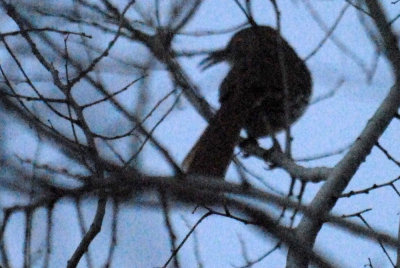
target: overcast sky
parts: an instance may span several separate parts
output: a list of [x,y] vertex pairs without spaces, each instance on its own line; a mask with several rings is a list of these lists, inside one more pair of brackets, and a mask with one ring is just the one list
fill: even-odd
[[[331,98],[310,106],[305,114],[293,127],[293,158],[302,158],[330,152],[347,146],[355,140],[390,88],[393,81],[386,59],[379,60],[376,72],[370,82],[359,65],[329,40],[307,63],[313,77],[313,99],[323,95],[336,87],[340,80],[344,81],[338,92]],[[153,267],[162,265],[170,255],[169,242],[162,215],[159,211],[123,206],[119,223],[119,242],[113,267]],[[250,258],[254,260],[276,245],[276,240],[265,237],[253,228],[229,219],[213,216],[201,223],[196,232],[200,245],[200,253],[205,267],[231,267],[245,264],[239,239],[243,240]],[[339,264],[348,267],[363,267],[371,257],[374,267],[390,267],[379,245],[350,235],[325,224],[317,239],[316,247]],[[184,100],[179,107],[157,129],[154,134],[171,153],[174,159],[180,163],[206,126],[206,121]],[[398,225],[398,197],[391,188],[382,188],[369,194],[340,200],[333,211],[339,215],[355,213],[368,208],[374,209],[364,216],[372,226],[397,236]],[[308,56],[325,36],[321,26],[314,20],[301,0],[278,1],[282,19],[282,35],[295,49],[302,58]],[[219,30],[226,29],[246,21],[244,15],[232,0],[205,0],[197,15],[182,31],[189,33],[206,30]],[[373,62],[375,50],[359,21],[356,10],[349,6],[333,35],[341,43],[370,69]],[[52,260],[53,267],[62,267],[70,257],[80,239],[78,225],[69,221],[76,216],[76,210],[66,203],[56,205],[54,231],[57,235]],[[203,56],[178,59],[188,74],[200,86],[201,92],[214,107],[218,108],[218,87],[230,67],[223,62],[203,72],[197,67]],[[380,151],[374,149],[366,164],[362,165],[346,191],[361,189],[394,179],[398,174],[398,168],[386,159]],[[173,44],[174,48],[187,51],[217,49],[225,46],[233,33],[204,37],[195,37],[183,34],[177,36]],[[255,159],[242,159],[253,170],[278,191],[287,193],[291,177],[281,170],[266,171],[266,165]],[[17,137],[7,144],[17,155],[32,155],[36,150],[36,137],[16,126],[8,129],[4,136]],[[149,81],[152,100],[155,104],[172,86],[168,74],[161,66],[152,72]],[[346,5],[345,1],[309,1],[329,28]],[[179,242],[189,230],[183,218],[193,225],[203,212],[191,214],[191,208],[173,210],[173,224],[179,235]],[[142,157],[143,168],[154,174],[171,174],[171,170],[158,154],[149,148]],[[276,27],[275,15],[269,1],[255,0],[253,8],[256,23]],[[108,248],[107,242],[111,221],[108,213],[102,231],[91,246],[92,256],[103,256]],[[394,121],[379,141],[395,155],[400,149],[398,141],[399,123]],[[7,242],[12,245],[9,249],[16,256],[21,253],[21,241],[11,235],[17,233],[23,234],[22,215],[16,215],[16,224],[8,226]],[[286,250],[277,251],[254,267],[284,267],[286,260]],[[192,267],[195,262],[192,236],[179,252],[184,267]],[[343,155],[338,155],[317,161],[301,163],[307,166],[334,166]],[[43,162],[63,159],[58,154],[45,146],[41,149]],[[390,17],[396,16],[400,10],[400,4],[392,5],[390,0],[382,0]],[[128,57],[133,53],[122,43],[111,50],[116,55]],[[304,201],[310,201],[321,184],[308,184]],[[96,203],[90,202],[83,207],[86,215],[93,215]],[[152,10],[151,0],[136,1],[146,10]],[[228,180],[235,181],[238,176],[232,166],[227,175]],[[120,80],[121,76],[109,77],[108,84]],[[267,138],[259,142],[267,147],[271,141]],[[93,117],[107,113],[103,111],[93,111]],[[36,231],[38,236],[43,235],[44,228]],[[82,259],[79,267],[86,267],[86,261]],[[153,125],[156,119],[149,119],[148,125]],[[94,258],[96,263],[103,263],[103,259]],[[266,190],[261,184],[254,180],[254,184]],[[398,30],[398,21],[392,25]],[[14,263],[18,268],[23,261]],[[284,136],[280,134],[278,138],[282,141]],[[102,38],[100,34],[92,39]]]

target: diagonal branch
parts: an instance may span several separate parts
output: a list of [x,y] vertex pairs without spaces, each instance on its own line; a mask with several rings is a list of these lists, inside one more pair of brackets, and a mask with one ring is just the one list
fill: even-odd
[[[366,126],[348,152],[338,164],[333,169],[327,181],[321,188],[311,203],[309,208],[318,213],[327,213],[332,210],[339,197],[349,183],[351,179],[369,154],[379,138],[395,116],[400,105],[400,53],[396,38],[390,27],[380,4],[374,0],[365,0],[372,17],[384,41],[384,51],[392,66],[392,69],[395,76],[395,84],[391,89],[389,93],[373,116],[368,122]],[[313,247],[317,235],[321,229],[323,222],[314,218],[304,216],[296,230],[298,237],[304,241],[310,249]],[[288,255],[287,267],[307,267],[309,261],[307,256],[303,254],[298,254],[295,249],[291,246]]]

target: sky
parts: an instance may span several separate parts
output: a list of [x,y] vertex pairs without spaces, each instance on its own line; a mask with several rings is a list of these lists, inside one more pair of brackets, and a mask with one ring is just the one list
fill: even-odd
[[[334,151],[347,146],[355,140],[391,87],[393,80],[387,61],[381,57],[378,63],[376,72],[371,81],[354,61],[344,54],[332,41],[328,40],[318,52],[306,62],[313,76],[313,100],[329,92],[343,79],[343,84],[333,97],[310,106],[305,114],[293,127],[293,158],[303,158]],[[169,256],[169,241],[160,211],[125,205],[121,207],[115,267],[150,267],[161,266]],[[277,240],[265,237],[253,228],[226,218],[212,216],[202,222],[196,230],[202,260],[205,267],[228,267],[244,265],[240,239],[244,241],[250,260],[262,255],[275,245]],[[212,36],[194,37],[187,34],[204,30],[219,30],[229,28],[245,21],[243,14],[232,0],[205,0],[198,13],[188,24],[173,42],[173,48],[191,51],[223,48],[234,33]],[[316,247],[342,267],[363,267],[371,257],[374,267],[391,267],[377,243],[358,238],[327,224],[317,238]],[[206,126],[206,122],[190,105],[187,101],[183,100],[180,105],[156,130],[154,134],[169,151],[174,159],[181,162]],[[366,220],[374,227],[397,236],[398,222],[398,197],[390,187],[379,189],[368,194],[340,200],[333,211],[338,215],[350,214],[372,207],[372,212],[365,213]],[[287,0],[278,2],[281,11],[282,23],[281,30],[283,36],[304,59],[324,37],[324,32],[308,12],[301,0]],[[76,216],[76,210],[67,202],[62,202],[55,207],[55,234],[52,267],[59,267],[67,261],[79,241],[79,226],[70,219]],[[333,35],[369,67],[373,63],[375,50],[359,21],[355,9],[349,6]],[[346,191],[362,189],[394,179],[398,174],[398,168],[375,148],[355,176]],[[218,87],[230,67],[223,63],[202,72],[197,65],[205,56],[198,56],[179,59],[186,72],[199,87],[201,92],[214,107],[218,107]],[[17,155],[31,155],[37,150],[35,137],[25,129],[11,125],[4,137],[17,137],[8,143],[9,149]],[[266,171],[266,165],[252,158],[242,159],[252,170],[264,178],[267,183],[279,191],[287,193],[290,181],[289,176],[281,170]],[[148,83],[152,103],[156,103],[173,86],[167,73],[160,63],[158,68],[152,71]],[[332,25],[343,8],[345,1],[309,1],[328,27]],[[172,213],[173,224],[180,242],[188,231],[187,222],[193,225],[202,213],[192,214],[190,208],[175,208]],[[93,242],[90,248],[95,264],[100,264],[108,245],[111,209],[108,207],[102,232]],[[168,166],[154,150],[146,148],[141,160],[144,169],[150,174],[172,174]],[[275,26],[275,15],[268,1],[258,0],[254,2],[254,16],[258,24]],[[22,243],[11,234],[22,233],[23,217],[17,214],[13,225],[9,225],[6,239],[14,256],[21,255]],[[393,122],[379,141],[396,156],[400,148],[396,142],[399,131],[399,122]],[[179,255],[184,267],[195,267],[194,240],[192,236],[183,247]],[[284,267],[286,260],[286,249],[274,253],[253,267]],[[104,117],[102,122],[109,120],[119,127],[123,122],[116,114],[107,114],[107,107],[100,106],[88,112],[88,118]],[[112,51],[113,55],[130,58],[132,51],[143,54],[147,51],[138,45],[127,45],[123,42]],[[40,160],[47,163],[59,163],[66,160],[50,147],[43,145],[40,150]],[[309,167],[325,165],[332,167],[340,160],[343,154],[302,164]],[[122,84],[132,79],[132,74],[105,74],[106,82],[110,85],[117,83]],[[394,5],[388,0],[382,1],[391,19],[400,12],[400,4]],[[89,201],[83,205],[87,227],[94,212],[95,202]],[[308,184],[304,198],[306,202],[311,200],[322,184]],[[152,1],[136,1],[144,10],[153,11]],[[136,101],[129,95],[121,95],[120,99],[128,106]],[[231,167],[227,175],[229,181],[238,181],[235,169]],[[92,97],[82,86],[76,93]],[[38,227],[34,233],[39,237],[43,236],[43,228]],[[157,114],[146,123],[150,126],[158,119]],[[271,141],[267,138],[260,141],[261,145],[268,146]],[[9,202],[7,195],[0,198],[3,205]],[[93,41],[103,38],[100,33],[95,33]],[[14,264],[18,267],[22,264],[21,259],[17,257]],[[259,182],[252,180],[253,184],[265,190]],[[86,262],[82,258],[79,267],[86,267]],[[160,113],[166,110],[168,106],[161,106]],[[392,25],[399,30],[398,21]],[[278,139],[283,142],[283,135],[279,134]],[[43,226],[38,215],[38,226]],[[161,17],[161,23],[168,19]],[[94,128],[103,126],[94,124]],[[353,221],[360,223],[359,218]]]

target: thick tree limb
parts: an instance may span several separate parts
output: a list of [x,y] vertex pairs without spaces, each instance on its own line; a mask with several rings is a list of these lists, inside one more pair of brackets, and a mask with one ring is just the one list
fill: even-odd
[[[398,47],[396,38],[392,31],[380,4],[374,0],[365,0],[366,3],[383,39],[384,43],[384,51],[392,66],[392,69],[395,76],[395,84],[391,89],[389,93],[373,116],[368,122],[366,126],[348,152],[338,164],[333,169],[327,181],[321,188],[309,206],[311,210],[322,214],[329,213],[336,203],[341,194],[347,186],[351,179],[369,154],[377,141],[395,116],[400,105],[400,52]],[[308,247],[312,248],[314,244],[316,237],[322,227],[323,222],[317,219],[304,216],[296,230],[298,238],[306,242]],[[303,254],[298,254],[295,248],[291,247],[288,254],[287,267],[308,267],[309,260],[307,255]]]

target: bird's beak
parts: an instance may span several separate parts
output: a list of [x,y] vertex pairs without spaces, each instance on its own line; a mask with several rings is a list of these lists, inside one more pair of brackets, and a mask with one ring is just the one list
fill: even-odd
[[202,71],[203,71],[214,65],[223,61],[226,60],[226,50],[217,50],[217,51],[210,53],[209,56],[202,60],[199,64],[199,67],[200,65]]

